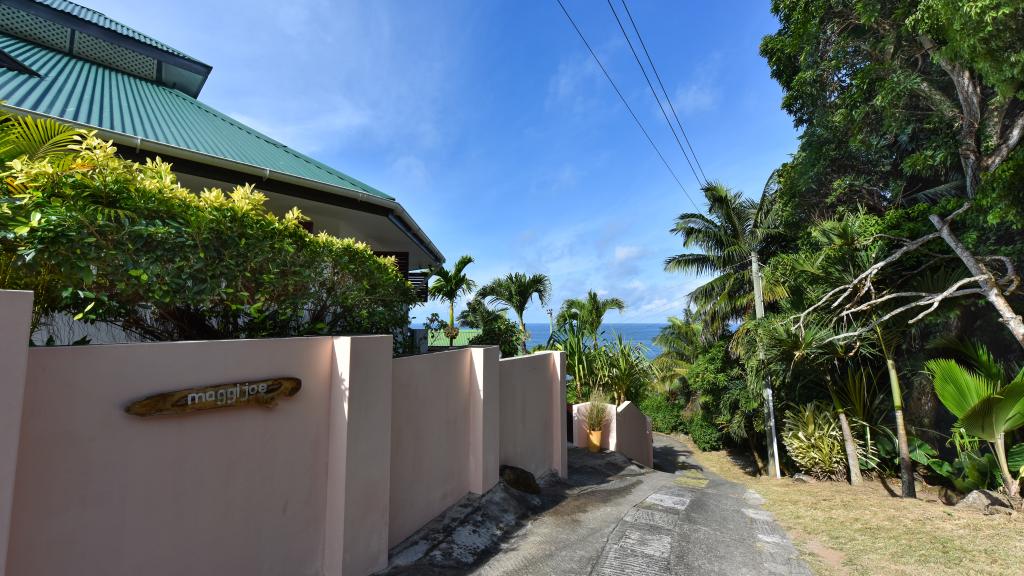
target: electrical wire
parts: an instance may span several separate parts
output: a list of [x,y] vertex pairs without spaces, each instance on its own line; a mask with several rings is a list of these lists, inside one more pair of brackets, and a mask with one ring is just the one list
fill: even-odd
[[670,98],[645,43],[625,0],[621,0],[631,24],[664,95],[669,104],[672,113],[697,166],[705,183],[709,183],[701,165]]
[[697,211],[701,211],[688,192],[662,153],[653,140],[648,132],[632,109],[620,90],[590,44],[587,40],[561,0],[556,0],[569,21],[581,39],[622,102],[648,141],[685,195],[694,206]]
[[650,78],[644,66],[641,61],[637,52],[611,0],[607,0],[608,5],[631,52],[643,75],[652,95],[655,99],[664,118],[675,140],[700,187],[705,184],[698,175],[696,170],[680,139],[676,129],[669,117],[661,98],[656,91]]

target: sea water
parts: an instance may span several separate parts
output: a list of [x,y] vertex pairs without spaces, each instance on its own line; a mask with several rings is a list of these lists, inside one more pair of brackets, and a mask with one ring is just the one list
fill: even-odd
[[[619,334],[624,340],[643,345],[646,349],[646,353],[649,358],[653,358],[661,352],[653,343],[654,338],[665,324],[651,323],[604,323],[602,327],[601,340],[606,343],[614,341]],[[531,349],[536,346],[546,344],[550,335],[550,324],[528,323],[527,327],[530,337],[527,346]]]

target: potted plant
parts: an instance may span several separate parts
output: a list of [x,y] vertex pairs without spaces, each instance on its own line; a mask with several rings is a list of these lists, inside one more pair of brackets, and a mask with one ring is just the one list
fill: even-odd
[[591,397],[589,403],[582,410],[583,424],[588,433],[588,451],[597,453],[601,447],[603,426],[607,415],[607,400],[602,393],[595,392]]

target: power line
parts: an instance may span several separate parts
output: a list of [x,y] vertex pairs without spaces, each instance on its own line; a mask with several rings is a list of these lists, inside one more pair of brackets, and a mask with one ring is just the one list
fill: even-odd
[[625,29],[619,16],[611,0],[607,0],[608,5],[642,73],[651,92],[657,103],[662,114],[674,137],[677,144],[699,185],[704,185],[683,145],[676,130],[671,121],[660,98],[657,93],[649,76],[637,53],[629,36]]
[[595,52],[570,14],[561,0],[556,0],[562,10],[613,88],[648,141],[685,195],[698,212],[701,212],[689,194],[668,162],[628,103],[624,96]]
[[678,126],[696,163],[705,183],[708,181],[704,173],[703,169],[678,116],[671,99],[669,97],[661,78],[651,57],[628,7],[626,0],[621,0],[624,8],[648,61],[663,92]]

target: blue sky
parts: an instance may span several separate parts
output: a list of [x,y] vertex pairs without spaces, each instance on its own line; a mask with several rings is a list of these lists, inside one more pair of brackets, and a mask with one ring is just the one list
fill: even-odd
[[[667,232],[677,214],[693,209],[625,110],[554,0],[519,1],[421,1],[241,0],[195,1],[82,0],[85,4],[212,65],[214,70],[199,99],[298,149],[397,197],[452,262],[466,252],[478,261],[467,270],[480,283],[512,271],[548,273],[554,285],[553,305],[591,289],[626,300],[627,312],[607,319],[614,322],[660,322],[683,309],[686,295],[699,279],[662,271],[663,258],[682,250],[678,239]],[[795,152],[797,132],[779,106],[781,92],[758,53],[759,39],[777,28],[767,1],[672,2],[632,0],[629,4],[708,177],[757,196],[771,171]],[[699,191],[605,2],[594,0],[564,1],[692,197],[699,202]],[[432,304],[414,310],[415,323],[444,306]],[[535,304],[526,320],[546,323],[545,311]]]

